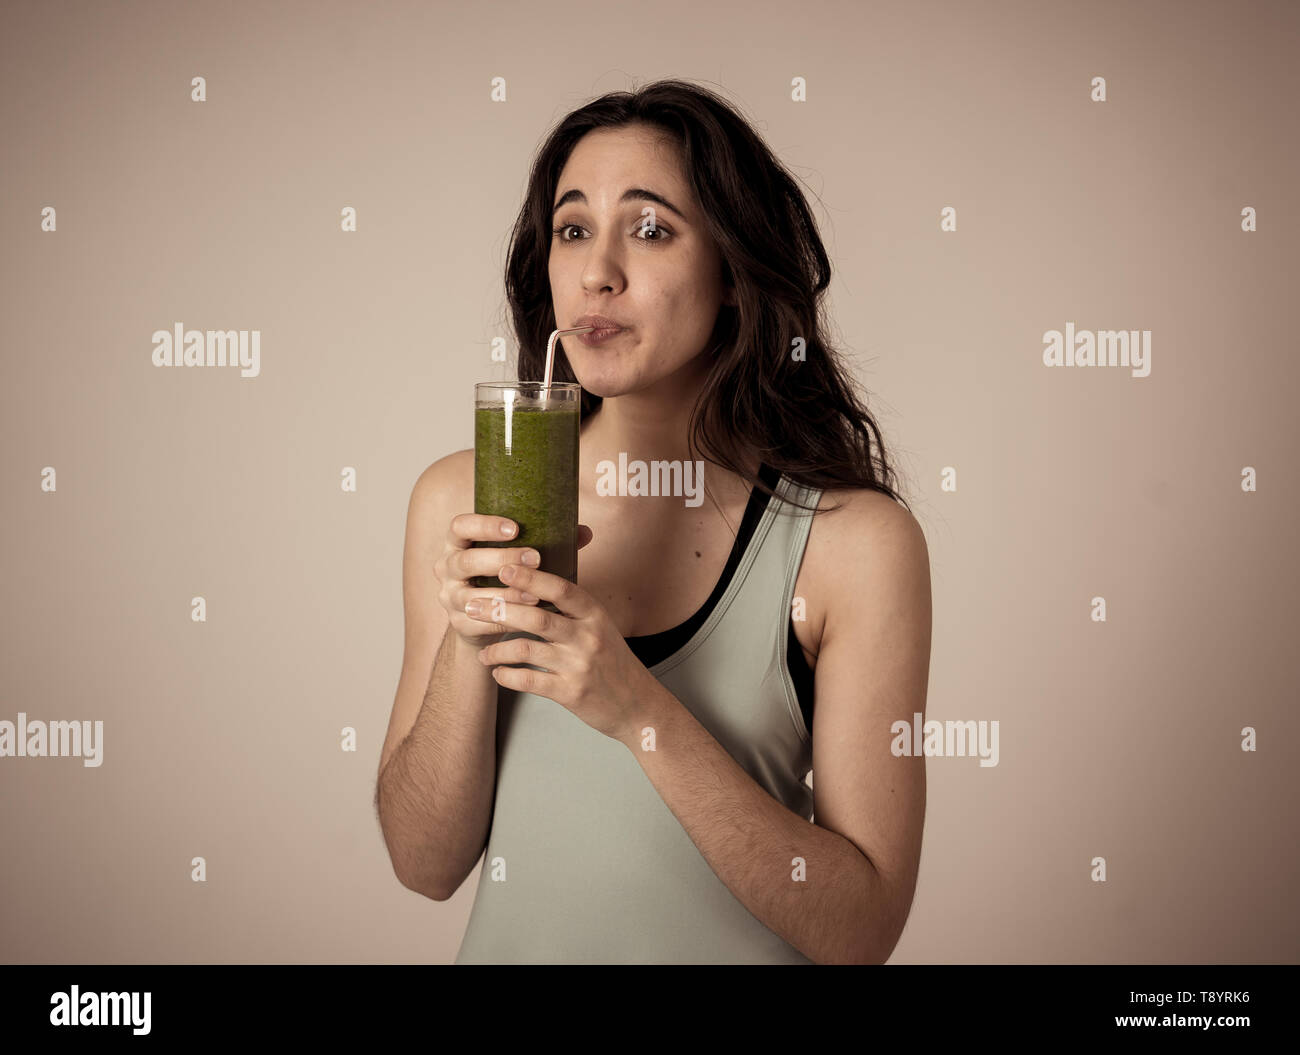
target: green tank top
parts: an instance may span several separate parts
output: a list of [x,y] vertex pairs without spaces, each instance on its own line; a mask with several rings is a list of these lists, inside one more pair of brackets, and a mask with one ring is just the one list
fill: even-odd
[[[813,963],[754,916],[717,877],[626,746],[587,726],[560,704],[534,694],[498,688],[497,777],[491,825],[472,912],[455,963],[601,964],[772,963]],[[709,617],[684,646],[648,670],[676,697],[762,788],[799,816],[812,820],[813,794],[805,779],[811,768],[811,743],[788,668],[786,652],[793,593],[812,520],[784,497],[815,508],[821,492],[801,487],[782,476],[729,584]],[[502,640],[528,635],[510,631]]]

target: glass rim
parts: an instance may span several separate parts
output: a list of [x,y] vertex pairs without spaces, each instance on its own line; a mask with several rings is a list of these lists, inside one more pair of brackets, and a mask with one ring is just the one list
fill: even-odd
[[[535,381],[492,381],[475,383],[475,389],[510,390],[514,389],[539,390],[547,387],[542,380]],[[579,390],[582,386],[576,382],[563,382],[553,381],[548,388],[552,391],[566,391]]]

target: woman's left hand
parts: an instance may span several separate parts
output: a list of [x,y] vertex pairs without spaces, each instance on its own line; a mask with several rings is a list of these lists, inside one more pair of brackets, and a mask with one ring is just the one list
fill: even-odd
[[650,717],[660,685],[630,649],[604,608],[581,587],[557,575],[521,565],[502,566],[500,580],[557,606],[560,615],[531,604],[515,604],[493,597],[482,609],[482,617],[497,621],[509,628],[537,635],[543,641],[521,638],[499,641],[480,650],[478,659],[486,665],[524,663],[543,668],[545,672],[497,665],[492,673],[500,685],[555,700],[592,728],[627,745]]

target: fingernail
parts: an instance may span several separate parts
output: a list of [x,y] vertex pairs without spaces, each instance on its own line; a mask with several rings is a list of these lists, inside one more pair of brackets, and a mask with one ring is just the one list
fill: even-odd
[[540,555],[534,551],[528,550],[522,555],[522,563],[532,566],[538,566],[540,562]]
[[515,525],[508,523],[503,523],[501,526],[502,535],[508,536],[513,535],[515,530]]
[[481,613],[482,609],[480,600],[475,599],[466,603],[465,610],[468,616],[475,617]]
[[525,591],[521,591],[521,597],[525,603],[538,603],[539,598]]

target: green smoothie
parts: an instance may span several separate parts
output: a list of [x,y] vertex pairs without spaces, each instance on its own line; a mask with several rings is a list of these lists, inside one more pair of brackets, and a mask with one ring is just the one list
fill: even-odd
[[[504,547],[528,546],[540,553],[540,570],[577,582],[578,473],[579,469],[579,409],[576,403],[547,406],[513,403],[507,423],[506,406],[477,403],[475,413],[475,512],[507,517],[518,525],[518,535],[498,542],[475,542],[475,546]],[[505,588],[498,578],[478,576],[470,582],[476,588]],[[542,600],[538,606],[557,611],[551,602]]]

